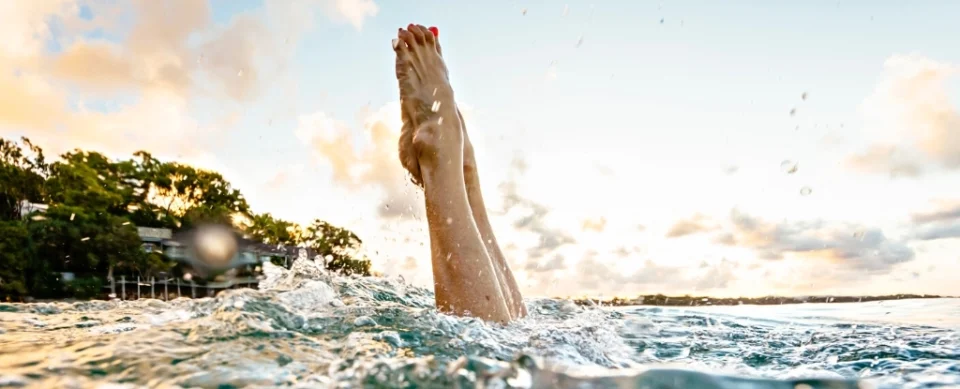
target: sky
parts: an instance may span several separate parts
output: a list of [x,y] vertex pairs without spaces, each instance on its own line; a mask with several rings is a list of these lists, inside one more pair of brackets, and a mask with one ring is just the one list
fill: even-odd
[[649,293],[731,296],[919,293],[956,295],[960,259],[960,51],[951,37],[960,37],[959,2],[857,1],[542,1],[224,0],[37,0],[0,3],[0,137],[27,136],[51,153],[82,147],[125,159],[138,150],[220,172],[245,194],[254,210],[304,224],[317,217],[358,232],[377,270],[429,288],[432,282],[422,193],[409,182],[396,157],[400,120],[391,39],[409,22],[438,27],[453,86],[476,150],[484,194],[495,232],[526,296],[626,296]]

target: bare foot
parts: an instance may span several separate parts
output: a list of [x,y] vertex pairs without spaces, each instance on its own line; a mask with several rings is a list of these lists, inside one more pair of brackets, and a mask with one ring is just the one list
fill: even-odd
[[[393,43],[397,56],[396,65],[396,74],[399,84],[403,125],[399,142],[399,155],[402,166],[410,173],[412,181],[419,186],[424,186],[420,163],[422,157],[429,157],[438,151],[433,149],[463,149],[463,132],[446,134],[436,133],[439,128],[460,128],[460,117],[454,101],[452,88],[449,83],[447,69],[440,53],[440,48],[433,33],[423,26],[410,24],[406,30],[402,29],[398,30],[398,38]],[[434,142],[443,142],[442,147]],[[443,120],[449,121],[444,125]]]
[[399,147],[401,163],[410,173],[414,181],[423,187],[430,235],[432,265],[436,303],[439,310],[460,315],[471,314],[487,320],[506,322],[517,316],[508,305],[509,296],[500,280],[498,269],[488,253],[473,215],[466,188],[464,173],[464,145],[465,135],[444,64],[434,35],[423,26],[410,25],[407,30],[400,29],[394,46],[397,56],[397,75],[401,90],[403,127]]
[[[463,176],[463,187],[466,191],[471,212],[488,255],[492,261],[495,277],[511,316],[515,318],[525,316],[526,310],[516,282],[499,247],[488,219],[481,192],[474,150],[469,138],[461,112],[456,108],[456,115],[462,138],[462,151],[461,160]],[[399,143],[401,164],[410,172],[412,182],[423,188],[424,183],[419,158],[422,152],[422,142],[415,142],[416,138],[427,138],[418,133],[418,126],[423,126],[416,116],[416,111],[423,109],[415,104],[416,84],[413,79],[416,67],[410,67],[409,56],[402,55],[402,46],[409,48],[409,36],[394,42],[394,47],[397,52],[396,70],[401,92],[403,126]],[[436,31],[428,31],[421,26],[410,30],[414,39],[418,31],[424,34],[425,41],[433,44],[442,64],[442,51]],[[405,32],[401,29],[399,37],[403,38]]]

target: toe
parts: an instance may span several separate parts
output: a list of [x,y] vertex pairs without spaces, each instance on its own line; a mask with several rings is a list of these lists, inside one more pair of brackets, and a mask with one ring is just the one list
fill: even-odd
[[432,34],[434,38],[435,45],[438,53],[442,56],[442,48],[439,41],[439,32],[437,27],[429,27],[428,29]]
[[416,39],[413,33],[409,30],[404,29],[400,29],[398,35],[401,41],[405,44],[406,48],[410,48],[414,47],[416,43]]
[[404,55],[405,55],[408,50],[407,45],[402,38],[404,31],[403,29],[398,29],[398,36],[392,40],[392,46],[394,50],[397,54],[399,58]]
[[421,44],[425,43],[425,35],[423,31],[418,25],[410,24],[407,29],[409,31],[414,35],[416,42]]
[[428,44],[429,45],[431,45],[435,43],[435,38],[436,38],[432,31],[431,31],[426,27],[422,25],[417,25],[418,28],[423,35],[424,37],[424,42]]

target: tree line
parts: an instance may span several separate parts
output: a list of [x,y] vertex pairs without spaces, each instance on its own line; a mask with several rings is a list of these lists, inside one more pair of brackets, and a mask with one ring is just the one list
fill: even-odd
[[[347,274],[370,275],[370,261],[358,254],[362,241],[353,232],[318,219],[305,226],[273,217],[268,213],[254,213],[241,193],[218,173],[171,161],[160,161],[147,152],[139,151],[127,160],[114,160],[101,153],[77,149],[63,154],[56,161],[48,161],[42,149],[24,137],[18,142],[0,138],[0,298],[8,300],[29,296],[37,298],[92,297],[100,294],[105,281],[115,275],[147,277],[174,273],[178,265],[159,251],[144,251],[136,227],[168,228],[175,232],[188,229],[203,223],[221,223],[235,226],[250,240],[267,244],[307,247],[324,257],[327,268]],[[24,207],[25,202],[47,205],[46,212],[32,212]],[[68,283],[61,279],[63,273],[73,273],[76,277]]]

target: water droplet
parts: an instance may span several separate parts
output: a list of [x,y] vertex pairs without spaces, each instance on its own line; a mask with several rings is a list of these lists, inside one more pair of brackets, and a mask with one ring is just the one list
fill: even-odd
[[812,193],[812,189],[810,187],[806,186],[805,186],[800,189],[800,194],[803,196],[807,196],[811,194]]
[[442,125],[443,121],[443,117],[441,117],[443,116],[439,117],[437,123],[438,125]]
[[527,9],[525,8],[523,9],[522,10],[522,14],[524,17],[527,13]]
[[660,24],[663,24],[664,22],[664,18],[661,18],[660,20]]
[[183,277],[185,281],[191,281],[193,277],[191,273],[185,273]]
[[46,219],[46,217],[42,215],[36,215],[31,217],[31,219],[35,221],[41,221]]
[[801,96],[801,99],[805,101],[806,100],[808,95],[807,92],[803,92]]
[[578,40],[575,46],[577,48],[579,48],[582,44],[584,40],[584,38],[582,34],[578,39]]
[[798,163],[790,160],[784,160],[780,165],[780,167],[781,171],[787,174],[793,174],[797,172],[798,168]]
[[70,221],[73,221],[75,217],[75,213],[72,213],[70,217]]
[[90,240],[90,237],[85,237],[80,240],[82,241],[86,241]]
[[437,92],[438,88],[434,88],[433,92],[432,93],[433,96],[435,96]]
[[438,112],[439,109],[441,105],[441,102],[439,101],[434,101],[432,105],[431,110],[433,112]]
[[452,224],[453,220],[453,218],[449,218],[449,216],[446,220],[447,225]]
[[789,111],[790,116],[794,116],[796,112],[796,108],[791,108],[790,113]]
[[131,223],[129,221],[127,222],[122,223],[123,226],[130,225]]
[[237,75],[239,76],[243,76],[243,70],[239,70]]

